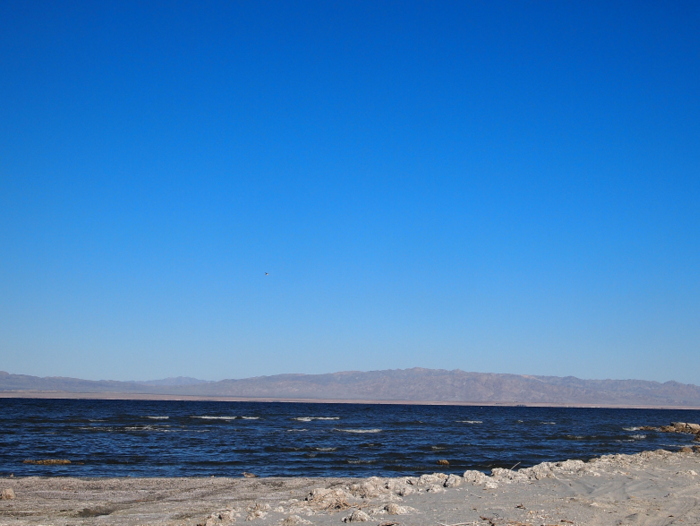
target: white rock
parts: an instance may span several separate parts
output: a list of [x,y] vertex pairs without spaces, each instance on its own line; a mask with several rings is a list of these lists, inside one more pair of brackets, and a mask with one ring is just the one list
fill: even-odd
[[429,486],[426,490],[426,492],[433,493],[437,493],[444,492],[445,490],[442,484],[435,484],[431,486]]
[[308,525],[312,524],[311,522],[302,518],[297,515],[290,515],[280,521],[281,526],[293,526]]
[[446,474],[440,473],[435,473],[433,474],[427,474],[420,476],[418,484],[424,486],[430,486],[436,484],[442,485],[448,477]]
[[450,474],[445,481],[444,484],[445,487],[455,487],[461,485],[463,481],[462,477],[459,476],[454,474]]
[[412,486],[406,485],[398,490],[397,494],[400,496],[406,496],[411,494],[415,492],[414,488]]
[[245,521],[251,521],[259,518],[263,518],[267,515],[267,511],[271,508],[269,504],[262,504],[257,502],[248,508],[248,513]]
[[463,476],[464,481],[468,483],[475,484],[485,484],[489,479],[485,474],[479,471],[475,470],[466,470]]
[[390,503],[384,506],[384,510],[390,515],[404,515],[416,510],[410,507],[400,506],[395,503]]
[[15,491],[11,488],[7,488],[2,490],[1,497],[2,500],[12,500],[16,498]]
[[342,522],[366,522],[371,520],[370,516],[366,513],[360,510],[355,510],[351,515],[344,518]]
[[[345,491],[339,488],[330,489],[326,488],[318,488],[313,490],[306,498],[310,505],[322,509],[333,510],[346,509],[349,505],[348,500],[351,496]],[[356,487],[361,485],[352,485]]]
[[527,475],[523,473],[509,469],[499,468],[494,468],[492,471],[492,475],[494,479],[500,482],[510,483],[513,482],[522,482],[530,480]]

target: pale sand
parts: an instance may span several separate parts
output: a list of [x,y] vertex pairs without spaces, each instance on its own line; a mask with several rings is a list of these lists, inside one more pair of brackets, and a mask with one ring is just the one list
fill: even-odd
[[533,526],[548,525],[700,525],[700,448],[677,453],[661,451],[627,455],[608,455],[586,462],[568,461],[555,464],[547,463],[521,470],[497,470],[489,478],[478,472],[467,472],[466,477],[439,474],[420,477],[354,479],[308,478],[161,478],[154,479],[108,478],[101,479],[50,477],[0,478],[0,489],[13,488],[16,499],[0,501],[0,525],[15,525],[224,525],[251,521],[253,525],[340,524],[349,517],[366,518],[367,525],[436,526],[441,524]]

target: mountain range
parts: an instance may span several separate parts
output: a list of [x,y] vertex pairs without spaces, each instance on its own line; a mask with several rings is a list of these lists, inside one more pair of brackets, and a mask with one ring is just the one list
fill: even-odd
[[224,399],[330,401],[359,401],[382,402],[529,405],[663,407],[700,408],[700,387],[671,381],[663,383],[639,380],[585,380],[570,376],[564,377],[485,373],[414,368],[410,369],[362,372],[356,371],[321,374],[286,374],[233,380],[207,381],[184,377],[141,382],[131,381],[95,381],[61,377],[40,377],[0,372],[0,397],[67,397],[113,398],[123,395],[130,398],[179,397],[185,398]]

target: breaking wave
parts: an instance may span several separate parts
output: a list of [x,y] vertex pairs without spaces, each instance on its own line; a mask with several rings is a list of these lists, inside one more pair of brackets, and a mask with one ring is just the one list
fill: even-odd
[[327,420],[338,420],[341,418],[339,417],[316,417],[310,416],[308,417],[294,417],[293,420],[295,420],[305,422],[310,422],[316,420],[324,421]]
[[383,431],[384,430],[378,428],[372,429],[349,429],[335,428],[332,430],[337,432],[352,433],[360,434],[371,433],[378,433]]
[[206,420],[234,420],[238,418],[237,416],[214,416],[204,415],[202,416],[191,416],[191,418],[201,419]]

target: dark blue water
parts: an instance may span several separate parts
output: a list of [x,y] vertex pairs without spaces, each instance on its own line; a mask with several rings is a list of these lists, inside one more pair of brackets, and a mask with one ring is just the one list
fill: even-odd
[[[664,425],[673,421],[700,422],[700,411],[613,409],[327,404],[219,402],[43,400],[4,399],[0,401],[0,475],[146,476],[240,476],[244,470],[262,476],[386,476],[415,475],[439,471],[460,473],[467,469],[489,470],[494,467],[527,467],[543,461],[590,458],[608,453],[630,453],[661,448],[672,450],[691,443],[691,436],[637,430],[642,425]],[[23,463],[27,459],[70,459],[71,465],[46,466]],[[436,465],[439,459],[449,460],[449,468]]]

